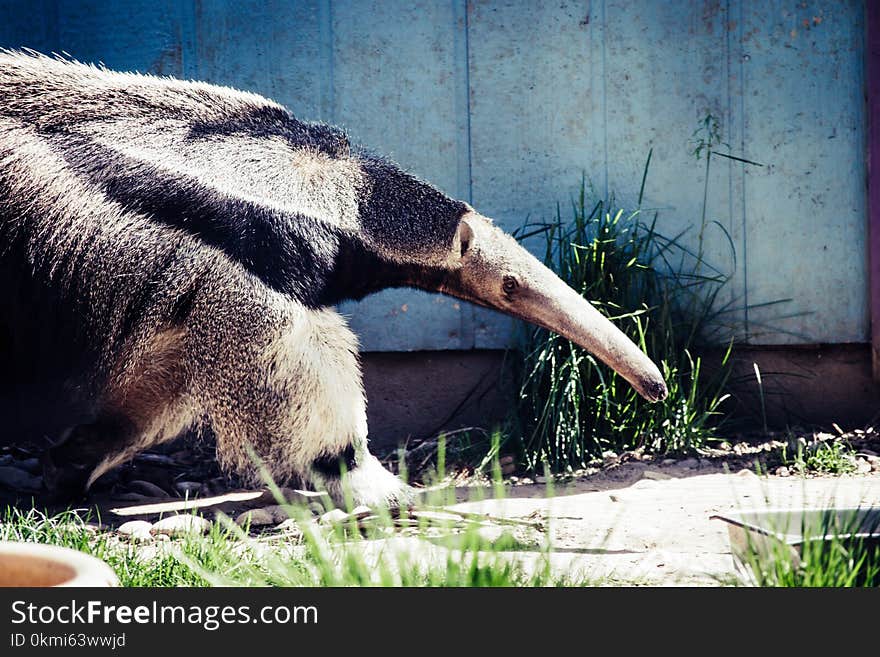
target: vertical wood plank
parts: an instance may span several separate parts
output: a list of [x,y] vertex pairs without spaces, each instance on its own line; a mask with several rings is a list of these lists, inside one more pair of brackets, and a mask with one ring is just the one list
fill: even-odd
[[[862,2],[803,2],[747,0],[743,2],[744,138],[747,155],[767,163],[766,167],[745,169],[745,196],[750,338],[756,344],[868,342],[867,248],[865,176],[864,31]],[[760,307],[756,304],[791,298],[791,303]]]
[[0,0],[0,47],[11,49],[29,48],[47,54],[57,49],[57,0],[35,0],[26,4],[18,0]]
[[[470,54],[470,33],[468,11],[468,0],[452,0],[454,21],[454,40],[455,92],[455,115],[458,121],[457,170],[457,183],[456,188],[458,197],[473,205],[472,152],[471,139]],[[475,347],[475,327],[477,306],[466,303],[460,305],[461,323],[461,333],[460,344],[462,349],[471,349]]]
[[[747,284],[748,277],[747,222],[745,199],[745,181],[749,165],[729,159],[725,167],[721,161],[716,161],[716,166],[720,164],[722,169],[726,169],[728,177],[727,214],[724,222],[733,243],[733,266],[726,273],[731,275],[729,296],[730,310],[722,317],[729,324],[732,335],[743,341],[749,340],[749,290]],[[727,86],[728,105],[725,138],[732,155],[741,157],[763,159],[764,153],[747,145],[744,128],[745,122],[746,55],[742,46],[744,27],[744,0],[728,0],[727,5],[728,28],[726,32]]]
[[[570,216],[570,200],[577,191],[584,171],[588,176],[604,170],[604,143],[601,42],[594,37],[602,28],[595,10],[597,2],[504,0],[469,2],[471,129],[473,200],[475,208],[509,231],[520,226],[528,220],[552,219],[557,201],[561,203],[564,219]],[[509,345],[513,321],[500,314],[480,309],[475,312],[475,343],[478,348],[499,348]]]
[[[711,150],[730,153],[734,119],[730,106],[729,33],[736,28],[723,1],[683,0],[661,3],[640,3],[629,0],[607,0],[605,8],[605,77],[608,192],[625,208],[637,207],[639,189],[648,153],[653,148],[643,201],[644,221],[651,222],[656,211],[658,231],[668,237],[679,236],[679,242],[693,253],[702,255],[703,265],[685,261],[684,268],[699,267],[700,274],[735,276],[736,256],[742,252],[742,234],[735,217],[730,214],[730,161],[713,155],[707,177],[705,151],[699,160],[694,153],[698,140],[711,136],[701,129],[705,120],[716,123],[719,132]],[[742,281],[733,277],[718,299],[718,305],[732,305],[743,296]]]
[[324,96],[330,92],[325,86],[325,80],[331,80],[331,65],[321,37],[328,19],[324,14],[326,2],[319,0],[288,2],[284,0],[216,0],[209,3],[197,3],[195,15],[195,58],[198,69],[198,77],[206,81],[232,86],[264,95],[285,105],[298,117],[309,120],[333,120],[327,113],[329,102]]
[[867,154],[868,212],[869,236],[869,273],[871,326],[872,362],[873,379],[880,382],[880,4],[869,0],[866,4],[866,92],[868,127]]
[[84,0],[76,3],[57,2],[57,48],[84,62],[102,63],[116,70],[147,72],[165,75],[182,76],[183,72],[184,51],[192,47],[184,33],[180,7],[171,0],[135,0],[125,3],[109,3],[98,0]]
[[[461,137],[468,118],[461,105],[461,87],[466,81],[461,42],[464,25],[454,3],[439,3],[429,0],[401,3],[390,0],[353,1],[334,1],[332,9],[334,49],[333,77],[335,121],[347,129],[354,140],[390,157],[409,170],[458,198],[468,198],[467,178],[461,175],[462,160],[467,161],[467,141]],[[467,332],[469,312],[463,317],[462,302],[449,297],[410,290],[387,290],[358,303],[345,303],[341,309],[351,316],[350,324],[360,336],[364,350],[374,351],[472,348]]]

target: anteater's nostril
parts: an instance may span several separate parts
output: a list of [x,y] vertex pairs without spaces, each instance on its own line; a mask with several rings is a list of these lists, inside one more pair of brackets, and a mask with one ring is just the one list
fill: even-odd
[[661,401],[665,399],[668,394],[668,390],[666,385],[664,381],[658,381],[654,382],[652,391],[654,399],[657,401]]
[[327,477],[339,477],[343,470],[350,472],[355,466],[355,453],[353,445],[349,445],[337,454],[325,454],[315,459],[312,464],[313,469],[317,472]]
[[667,386],[663,380],[645,380],[642,387],[643,393],[646,398],[653,402],[657,401],[661,401],[667,397],[668,393]]

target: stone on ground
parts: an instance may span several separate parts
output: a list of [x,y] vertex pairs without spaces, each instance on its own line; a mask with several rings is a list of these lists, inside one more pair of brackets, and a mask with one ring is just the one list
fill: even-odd
[[0,466],[0,485],[17,491],[32,492],[38,491],[42,485],[42,481],[41,477],[34,476],[25,470],[14,466]]
[[162,519],[152,525],[151,534],[162,534],[174,537],[180,536],[205,534],[211,529],[212,523],[208,520],[199,516],[187,515],[177,515],[168,517]]

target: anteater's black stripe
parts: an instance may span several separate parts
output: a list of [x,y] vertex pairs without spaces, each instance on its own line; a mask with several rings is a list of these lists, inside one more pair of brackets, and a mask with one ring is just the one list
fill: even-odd
[[164,224],[178,228],[223,251],[271,288],[292,296],[306,305],[314,307],[318,305],[338,248],[339,237],[330,227],[309,218],[280,211],[222,193],[189,176],[171,172],[125,155],[88,139],[67,134],[54,139],[54,145],[74,172],[102,190],[108,198],[133,211],[144,214]]
[[314,460],[312,466],[315,471],[327,477],[337,477],[341,475],[344,469],[346,473],[352,471],[356,464],[354,448],[349,444],[339,453],[332,455],[322,455]]
[[345,157],[350,155],[351,147],[347,135],[336,126],[298,121],[289,111],[282,107],[266,107],[246,108],[221,120],[195,122],[188,132],[187,139],[195,140],[213,137],[223,137],[235,134],[245,135],[252,138],[273,137],[280,137],[287,140],[293,149],[315,149],[333,157]]

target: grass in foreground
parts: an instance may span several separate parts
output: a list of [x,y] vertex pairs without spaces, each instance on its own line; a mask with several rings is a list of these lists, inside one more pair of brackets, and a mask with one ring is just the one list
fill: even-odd
[[[424,540],[407,546],[393,539],[383,544],[379,537],[388,538],[390,524],[378,523],[372,537],[363,537],[361,528],[351,525],[332,528],[314,527],[294,538],[266,535],[251,538],[237,528],[216,526],[209,534],[144,545],[125,542],[112,533],[93,530],[73,512],[48,517],[34,510],[26,513],[8,508],[0,521],[0,540],[28,541],[73,548],[104,560],[116,573],[123,587],[251,586],[320,587],[378,586],[383,587],[568,587],[600,585],[637,585],[646,583],[595,579],[585,575],[562,575],[551,570],[548,550],[540,553],[529,568],[502,552],[519,550],[516,540],[508,535],[507,540],[488,540],[476,529],[454,536],[455,542],[438,540],[440,526],[423,524],[409,536],[420,534]],[[717,583],[728,586],[793,587],[880,587],[880,543],[875,540],[833,538],[827,541],[806,541],[797,560],[784,545],[748,559],[751,575],[745,579],[721,578]],[[441,544],[452,549],[437,551]]]
[[[297,521],[297,529],[283,533],[265,533],[255,538],[229,520],[215,522],[209,534],[142,544],[127,542],[112,532],[98,530],[73,511],[50,517],[33,509],[26,512],[8,507],[0,517],[0,540],[35,542],[72,548],[102,559],[112,567],[123,586],[367,586],[499,587],[548,586],[584,586],[592,583],[588,578],[551,572],[547,534],[539,530],[541,545],[524,546],[516,536],[518,527],[492,527],[489,535],[485,523],[458,520],[426,512],[392,518],[387,511],[341,524],[326,526],[318,524],[307,509],[287,506],[288,514]],[[508,553],[524,548],[533,553],[528,566]],[[421,540],[402,540],[404,536]]]
[[801,531],[805,538],[797,550],[779,541],[758,539],[748,542],[748,552],[744,559],[747,570],[739,580],[731,582],[736,585],[751,584],[763,587],[880,587],[880,538],[877,534],[876,521],[872,527],[854,518],[841,521],[831,508],[822,514],[819,527],[803,527]]
[[[321,525],[307,508],[284,505],[292,520],[284,531],[274,530],[255,537],[226,518],[214,523],[208,535],[169,539],[161,536],[146,544],[133,543],[88,523],[102,520],[71,511],[50,517],[38,511],[8,508],[0,512],[0,540],[35,542],[72,548],[100,558],[113,568],[123,586],[386,586],[485,587],[639,585],[648,582],[623,580],[614,575],[595,577],[588,571],[563,573],[551,567],[550,519],[543,517],[523,519],[491,518],[459,511],[452,514],[442,512],[454,502],[455,491],[444,487],[429,493],[427,503],[393,517],[386,509],[349,514],[343,523]],[[799,563],[793,563],[786,550],[776,559],[755,561],[756,577],[749,583],[764,586],[880,586],[880,553],[877,542],[844,541],[806,544]],[[500,461],[496,456],[489,463],[494,498],[504,498]],[[437,466],[427,484],[445,481],[446,442],[439,440]],[[283,503],[281,490],[266,479],[278,502]],[[553,478],[548,478],[547,496],[553,496]],[[490,490],[476,488],[475,501]],[[744,582],[721,579],[719,584],[738,585]],[[497,454],[499,436],[493,436],[493,449]]]
[[[460,520],[445,518],[432,507],[435,516],[428,518],[418,512],[393,518],[386,511],[331,526],[318,525],[307,509],[288,507],[291,516],[298,520],[299,530],[265,533],[255,537],[232,523],[215,523],[209,534],[143,544],[124,541],[113,532],[97,530],[73,511],[49,517],[35,510],[25,511],[8,508],[0,515],[0,540],[35,542],[72,548],[100,558],[112,567],[124,587],[230,586],[565,587],[600,585],[641,585],[649,582],[591,577],[589,572],[563,574],[551,567],[549,542],[542,526],[537,531],[514,519],[509,526],[493,526],[487,535],[485,523],[473,522],[463,529]],[[757,550],[749,562],[753,575],[747,579],[719,578],[718,584],[731,586],[752,585],[764,587],[880,587],[880,541],[832,537],[826,541],[806,541],[798,560],[781,544],[768,553]],[[531,530],[531,542],[522,538],[521,528]],[[835,528],[838,533],[846,533],[846,528]]]
[[810,541],[804,544],[799,563],[794,562],[781,553],[774,559],[751,566],[756,576],[756,585],[763,587],[865,587],[874,588],[880,586],[880,551],[876,543],[871,543],[863,539],[846,540],[835,538],[828,541]]

